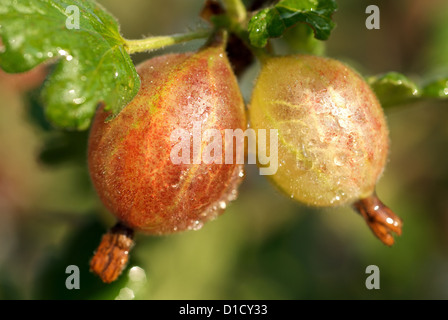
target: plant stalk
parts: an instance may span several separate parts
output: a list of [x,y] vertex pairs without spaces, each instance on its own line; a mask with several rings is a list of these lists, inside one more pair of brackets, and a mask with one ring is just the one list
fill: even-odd
[[213,30],[207,29],[201,29],[193,32],[181,34],[176,34],[168,36],[159,36],[136,40],[125,40],[126,51],[130,54],[147,51],[151,51],[159,49],[176,44],[198,39],[206,38],[210,36]]
[[245,21],[247,18],[247,12],[245,7],[242,1],[240,0],[223,0],[224,3],[228,13],[230,17],[240,23]]

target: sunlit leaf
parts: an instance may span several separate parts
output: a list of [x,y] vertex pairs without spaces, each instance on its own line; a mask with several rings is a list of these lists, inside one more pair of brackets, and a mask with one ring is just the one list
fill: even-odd
[[46,115],[51,122],[59,127],[82,130],[88,128],[99,102],[103,101],[109,110],[116,114],[134,97],[139,88],[139,79],[131,59],[125,49],[124,39],[120,36],[117,21],[94,1],[60,0],[1,0],[0,5],[0,34],[3,45],[0,54],[0,67],[6,71],[12,73],[27,71],[44,62],[55,63],[53,70],[43,87],[42,96]]

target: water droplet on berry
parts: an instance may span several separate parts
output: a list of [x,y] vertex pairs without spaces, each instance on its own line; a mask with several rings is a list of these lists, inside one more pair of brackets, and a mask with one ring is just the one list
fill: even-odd
[[337,166],[344,166],[346,162],[346,156],[344,154],[340,154],[336,156],[335,156],[333,160],[334,164]]
[[219,208],[223,210],[226,209],[226,205],[227,206],[225,201],[220,201],[219,204]]

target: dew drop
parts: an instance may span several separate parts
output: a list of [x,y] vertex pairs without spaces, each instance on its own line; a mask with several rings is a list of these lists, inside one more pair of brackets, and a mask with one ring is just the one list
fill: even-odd
[[227,198],[227,202],[228,202],[232,201],[236,199],[238,195],[238,193],[237,189],[233,189],[229,194]]
[[118,295],[115,299],[116,300],[131,300],[135,298],[135,295],[133,290],[127,287],[121,289]]
[[313,162],[311,160],[307,159],[298,159],[296,162],[296,167],[299,169],[304,171],[311,170],[313,166]]
[[79,97],[81,98],[77,98],[73,99],[73,102],[76,104],[83,104],[81,103],[85,102],[86,98],[84,97]]
[[195,230],[200,230],[203,226],[203,222],[202,222],[198,220],[195,221],[191,224],[193,225],[190,225],[189,229],[193,230],[197,231]]
[[340,166],[344,166],[344,165],[346,161],[346,156],[342,154],[340,155],[338,155],[334,157],[333,161],[335,165]]
[[341,201],[345,196],[345,192],[341,190],[337,190],[334,197],[331,201],[331,203],[333,203]]
[[145,271],[141,267],[135,266],[131,268],[129,272],[129,277],[130,281],[135,282],[145,282],[146,280],[146,275]]
[[65,56],[67,55],[67,51],[66,51],[62,49],[61,48],[58,52],[60,55]]
[[223,210],[227,209],[226,208],[226,202],[224,201],[220,201],[219,204],[219,208]]
[[342,119],[338,119],[337,121],[340,127],[343,128],[347,128],[348,126],[347,121]]
[[304,144],[301,144],[301,147],[302,153],[305,158],[309,158],[310,156],[310,154],[308,153],[306,148]]

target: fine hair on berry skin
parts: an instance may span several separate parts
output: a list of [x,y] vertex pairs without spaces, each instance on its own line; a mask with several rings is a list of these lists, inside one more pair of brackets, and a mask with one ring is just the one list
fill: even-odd
[[[394,243],[389,231],[401,234],[401,221],[384,205],[379,206],[375,192],[375,186],[386,165],[389,148],[389,133],[383,110],[375,95],[369,86],[359,74],[346,65],[334,59],[307,55],[293,55],[287,56],[266,58],[254,87],[250,107],[250,125],[254,128],[278,129],[278,147],[279,167],[276,174],[268,177],[287,195],[304,204],[319,207],[327,207],[354,204],[354,208],[361,213],[376,235],[387,245]],[[383,207],[388,209],[387,213],[378,214],[378,210]],[[376,223],[382,227],[375,227]]]

